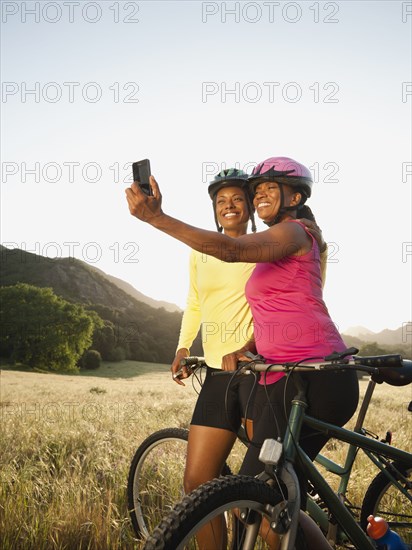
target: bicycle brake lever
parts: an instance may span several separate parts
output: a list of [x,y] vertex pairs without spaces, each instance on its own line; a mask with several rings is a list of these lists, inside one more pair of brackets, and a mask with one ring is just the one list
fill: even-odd
[[[175,379],[182,379],[183,369],[183,365],[177,372],[172,375],[172,378]],[[187,374],[193,374],[193,369],[191,366],[187,365],[188,366],[185,366],[187,370]]]
[[[247,351],[243,354],[251,360],[249,361],[260,362],[264,362],[264,358],[262,355],[258,354],[253,354],[252,352],[248,351]],[[246,362],[241,362],[244,363],[248,363]]]
[[324,358],[326,362],[327,361],[338,361],[343,359],[348,356],[352,355],[356,355],[359,351],[356,347],[351,347],[341,352],[337,352],[335,351],[331,354]]

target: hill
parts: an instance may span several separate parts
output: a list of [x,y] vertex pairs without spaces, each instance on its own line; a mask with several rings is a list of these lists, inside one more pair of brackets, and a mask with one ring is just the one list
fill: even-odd
[[395,330],[385,329],[377,333],[373,332],[366,328],[361,326],[352,327],[346,330],[344,335],[356,338],[364,342],[375,342],[380,345],[387,346],[403,345],[411,342],[412,336],[412,323],[407,323]]
[[137,300],[151,306],[155,308],[163,308],[167,311],[172,312],[181,312],[182,310],[175,304],[170,303],[165,301],[159,301],[149,297],[145,295],[136,289],[130,284],[123,280],[113,276],[105,273],[97,268],[93,268],[98,271],[111,282],[115,284],[119,288]]
[[73,258],[60,258],[52,259],[18,249],[9,249],[0,245],[1,262],[0,273],[0,281],[2,286],[12,285],[21,282],[38,286],[47,286],[52,287],[55,293],[69,300],[85,303],[98,303],[111,307],[128,307],[129,299],[125,294],[129,295],[136,300],[157,309],[162,308],[170,312],[182,312],[177,305],[162,301],[158,301],[144,295],[127,282],[107,274],[103,271],[80,260]]
[[[51,259],[19,249],[8,249],[1,246],[0,282],[2,286],[14,285],[19,282],[41,287],[51,287],[54,293],[71,302],[80,303],[89,309],[96,311],[102,319],[106,321],[105,331],[97,337],[93,347],[103,352],[103,359],[128,359],[168,363],[173,359],[181,323],[181,313],[176,306],[175,311],[166,311],[161,302],[150,299],[152,306],[137,298],[143,295],[125,282],[107,275],[102,271],[74,258],[61,258]],[[192,352],[202,354],[201,348],[197,345]]]
[[370,330],[365,327],[361,326],[353,326],[355,327],[350,327],[344,331],[345,334],[349,336],[357,337],[359,338],[361,334],[362,335],[375,334]]

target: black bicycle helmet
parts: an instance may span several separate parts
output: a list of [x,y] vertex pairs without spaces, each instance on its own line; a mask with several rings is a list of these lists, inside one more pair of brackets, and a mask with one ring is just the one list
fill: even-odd
[[232,187],[234,186],[239,187],[244,190],[249,212],[249,216],[252,226],[252,231],[256,232],[256,227],[254,219],[254,210],[251,191],[248,178],[249,178],[248,174],[242,170],[234,168],[228,168],[230,169],[225,169],[218,173],[209,184],[208,189],[209,194],[213,202],[214,213],[216,225],[219,232],[222,232],[223,228],[218,223],[216,211],[216,195],[219,190],[225,187]]
[[225,169],[218,173],[210,183],[209,182],[208,191],[210,196],[213,200],[214,195],[222,188],[232,186],[238,186],[245,189],[249,192],[248,179],[249,177],[247,173],[242,170],[234,168],[228,168],[230,169]]

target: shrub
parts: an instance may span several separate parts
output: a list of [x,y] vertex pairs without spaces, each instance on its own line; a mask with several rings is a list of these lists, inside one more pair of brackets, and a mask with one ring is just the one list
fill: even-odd
[[111,350],[110,352],[107,360],[113,362],[118,362],[122,361],[126,359],[126,353],[123,347],[119,346],[118,346]]
[[88,369],[90,370],[99,368],[101,365],[101,356],[99,352],[95,350],[89,349],[91,350],[87,350],[83,356],[81,364],[83,369]]

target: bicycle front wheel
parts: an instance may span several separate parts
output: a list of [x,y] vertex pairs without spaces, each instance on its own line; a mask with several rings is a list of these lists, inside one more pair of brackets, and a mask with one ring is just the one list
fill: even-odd
[[187,448],[188,430],[179,428],[166,428],[153,433],[143,441],[136,451],[129,470],[127,491],[129,511],[134,531],[138,537],[146,537],[170,510],[183,496],[183,474]]
[[[143,550],[194,550],[205,547],[216,550],[269,549],[268,541],[273,532],[269,529],[270,517],[270,509],[281,501],[279,493],[263,481],[247,476],[227,476],[204,484],[184,498],[163,520],[146,542]],[[306,547],[300,535],[296,545],[296,550],[302,550]],[[203,537],[207,536],[206,544]],[[266,522],[261,522],[265,518]]]
[[412,543],[412,468],[394,462],[394,466],[408,481],[401,480],[401,476],[395,475],[395,471],[390,470],[392,474],[400,483],[409,496],[402,494],[396,486],[394,486],[384,472],[380,472],[374,479],[367,490],[363,502],[361,512],[361,527],[366,530],[367,522],[367,516],[372,515],[382,517],[388,522],[389,528],[398,533],[405,543]]

